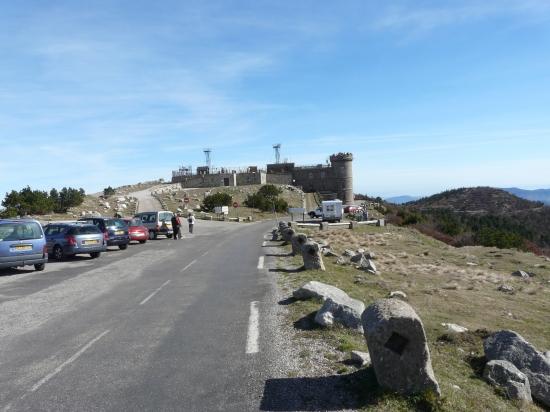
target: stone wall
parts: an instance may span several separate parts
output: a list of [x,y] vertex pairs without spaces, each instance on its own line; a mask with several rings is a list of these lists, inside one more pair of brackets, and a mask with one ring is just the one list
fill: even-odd
[[266,174],[266,183],[271,184],[293,185],[293,179],[292,174],[268,174],[270,173]]

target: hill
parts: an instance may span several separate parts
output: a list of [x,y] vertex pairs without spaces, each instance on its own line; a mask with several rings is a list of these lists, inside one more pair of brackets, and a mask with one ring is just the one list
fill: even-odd
[[544,189],[528,190],[517,188],[504,188],[504,190],[521,198],[533,201],[539,201],[545,203],[546,205],[550,205],[550,189]]
[[477,214],[505,214],[520,211],[539,208],[544,205],[540,202],[535,202],[520,198],[504,190],[490,187],[474,187],[472,188],[463,188],[445,191],[440,193],[411,202],[410,206],[419,209],[446,209],[458,212]]
[[388,221],[401,226],[412,225],[422,232],[454,246],[465,246],[472,245],[495,246],[501,248],[515,248],[550,255],[550,208],[542,203],[522,199],[501,189],[486,187],[475,187],[450,190],[391,209],[388,214]]

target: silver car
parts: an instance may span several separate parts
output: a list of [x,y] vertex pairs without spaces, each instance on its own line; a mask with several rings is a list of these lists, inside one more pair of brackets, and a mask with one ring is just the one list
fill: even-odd
[[90,224],[81,224],[56,223],[45,226],[46,244],[49,255],[55,259],[59,260],[69,256],[73,256],[77,254],[88,254],[94,259],[99,257],[102,251],[106,251],[107,245],[102,232],[97,226]]

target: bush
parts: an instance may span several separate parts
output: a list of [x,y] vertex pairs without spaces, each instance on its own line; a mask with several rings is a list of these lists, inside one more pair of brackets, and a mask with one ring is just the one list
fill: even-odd
[[114,195],[116,193],[115,189],[114,189],[110,186],[108,187],[103,189],[103,193],[104,197],[108,197]]
[[205,197],[202,203],[203,209],[207,211],[213,212],[215,207],[222,206],[230,206],[232,203],[232,197],[227,193],[220,192]]
[[262,211],[267,211],[286,212],[288,208],[288,203],[283,199],[278,197],[283,191],[273,185],[264,185],[254,194],[249,194],[244,202],[245,206],[252,208],[256,208]]

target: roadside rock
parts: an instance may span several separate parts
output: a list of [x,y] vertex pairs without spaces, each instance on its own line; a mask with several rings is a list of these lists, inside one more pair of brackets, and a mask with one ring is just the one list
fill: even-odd
[[391,291],[388,297],[391,298],[396,298],[405,300],[407,299],[407,295],[402,291]]
[[369,353],[367,352],[363,352],[355,350],[351,352],[351,360],[352,362],[357,364],[362,367],[369,366],[370,366],[371,362],[371,358]]
[[344,249],[343,256],[350,257],[354,256],[356,254],[353,250],[347,249],[345,251]]
[[520,278],[526,279],[530,278],[530,276],[527,272],[520,270],[514,272],[513,271],[512,276],[522,277]]
[[336,264],[341,265],[345,265],[349,262],[343,257],[341,256],[336,260]]
[[357,268],[368,272],[372,274],[377,274],[377,269],[374,263],[369,259],[367,259],[363,257],[359,262]]
[[500,291],[507,293],[512,293],[514,292],[514,288],[512,286],[505,284],[498,286],[497,290]]
[[492,360],[486,364],[483,375],[484,379],[488,381],[492,385],[502,388],[506,394],[510,399],[524,400],[532,403],[531,391],[529,381],[526,375],[519,370],[510,362],[503,360]]
[[550,360],[543,353],[538,351],[518,333],[508,330],[502,330],[488,337],[484,342],[484,349],[485,355],[489,361],[494,360],[505,360],[511,363],[528,377],[531,389],[532,397],[536,399],[548,407],[550,407]]
[[332,249],[323,248],[322,251],[323,256],[330,257],[339,257],[339,255],[331,250]]
[[320,270],[325,271],[325,268],[320,251],[319,245],[314,242],[306,242],[302,247],[301,251],[305,269],[308,270]]
[[292,236],[294,236],[295,232],[293,228],[287,227],[288,228],[284,228],[281,232],[282,237],[285,242],[291,242]]
[[337,299],[342,298],[349,297],[344,291],[331,285],[316,281],[310,281],[298,289],[293,292],[293,298],[303,300],[312,298],[319,299],[324,301],[329,298]]
[[407,303],[399,299],[382,299],[367,307],[362,316],[364,332],[378,383],[382,386],[403,395],[419,394],[429,389],[440,396],[440,389],[433,372],[430,354],[422,321],[411,306]]
[[468,329],[462,326],[452,323],[441,323],[442,326],[445,327],[447,332],[450,333],[463,333],[468,331]]
[[352,298],[346,295],[346,296],[335,297],[334,299],[330,297],[326,299],[322,307],[320,308],[315,317],[315,322],[326,327],[331,327],[334,323],[338,323],[343,326],[363,332],[363,327],[361,321],[361,315],[365,309],[364,303],[358,300]]

